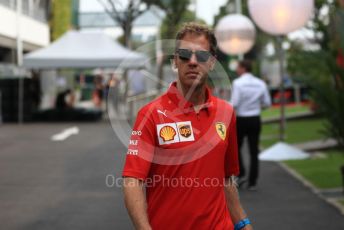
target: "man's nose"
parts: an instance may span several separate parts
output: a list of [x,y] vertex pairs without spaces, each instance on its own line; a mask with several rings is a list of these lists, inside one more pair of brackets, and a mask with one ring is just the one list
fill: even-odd
[[198,64],[197,59],[195,53],[192,53],[191,57],[189,61],[189,64]]

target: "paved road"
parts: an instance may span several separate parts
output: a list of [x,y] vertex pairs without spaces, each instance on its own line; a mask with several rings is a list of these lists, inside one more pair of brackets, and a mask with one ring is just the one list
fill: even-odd
[[[123,154],[125,147],[116,139],[113,131],[107,122],[91,124],[78,124],[80,134],[69,138],[63,142],[50,142],[50,137],[64,129],[72,126],[75,124],[46,124],[18,126],[14,125],[0,126],[0,217],[1,229],[65,229],[132,229],[122,201],[121,189],[113,187],[107,187],[106,182],[107,175],[117,176],[121,169],[123,163],[119,154]],[[111,176],[108,183],[112,183]]]
[[[11,230],[70,229],[132,229],[131,225],[125,210],[120,189],[116,187],[107,186],[106,181],[111,184],[113,178],[118,178],[122,169],[125,147],[116,137],[110,125],[106,122],[94,123],[32,124],[19,126],[14,124],[0,126],[0,217],[1,229]],[[264,163],[259,191],[255,192],[241,191],[242,200],[255,225],[255,229],[312,229],[317,230],[344,229],[344,218],[339,212],[311,193],[297,181],[291,177],[276,164],[272,163]],[[75,125],[79,126],[80,134],[73,136],[62,142],[53,142],[49,140],[52,135]]]

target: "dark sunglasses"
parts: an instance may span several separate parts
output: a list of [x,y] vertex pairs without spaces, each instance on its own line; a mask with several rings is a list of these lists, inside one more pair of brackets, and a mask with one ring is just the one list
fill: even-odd
[[211,55],[212,54],[208,51],[204,51],[200,50],[194,51],[187,49],[178,49],[176,52],[179,58],[180,59],[184,61],[189,61],[191,58],[193,53],[194,54],[195,54],[197,62],[203,63],[201,62],[207,62]]

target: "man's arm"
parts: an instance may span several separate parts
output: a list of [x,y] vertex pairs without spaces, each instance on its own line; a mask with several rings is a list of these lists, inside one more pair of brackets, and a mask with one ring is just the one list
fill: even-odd
[[152,229],[149,223],[147,212],[147,205],[145,196],[144,191],[143,181],[135,178],[129,177],[125,177],[123,183],[124,198],[126,207],[128,211],[129,215],[134,223],[135,229],[140,230],[150,230]]
[[[235,224],[244,219],[248,217],[247,216],[244,210],[241,205],[236,185],[232,178],[227,178],[226,180],[225,187],[225,191],[227,206],[228,206],[232,221]],[[247,225],[241,230],[251,230],[253,229],[251,225]]]
[[270,95],[269,90],[266,84],[264,84],[264,92],[262,100],[262,108],[265,109],[271,106],[271,99]]

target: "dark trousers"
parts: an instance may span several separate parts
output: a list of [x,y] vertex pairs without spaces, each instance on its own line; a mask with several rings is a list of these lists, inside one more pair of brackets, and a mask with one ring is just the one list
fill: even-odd
[[258,159],[259,149],[258,144],[259,146],[259,139],[261,128],[261,123],[260,116],[245,117],[241,117],[237,116],[237,129],[238,145],[239,153],[240,173],[239,177],[242,177],[246,175],[246,171],[243,163],[242,152],[241,150],[244,138],[247,136],[248,138],[250,158],[249,183],[249,185],[256,185],[258,176],[259,165]]

